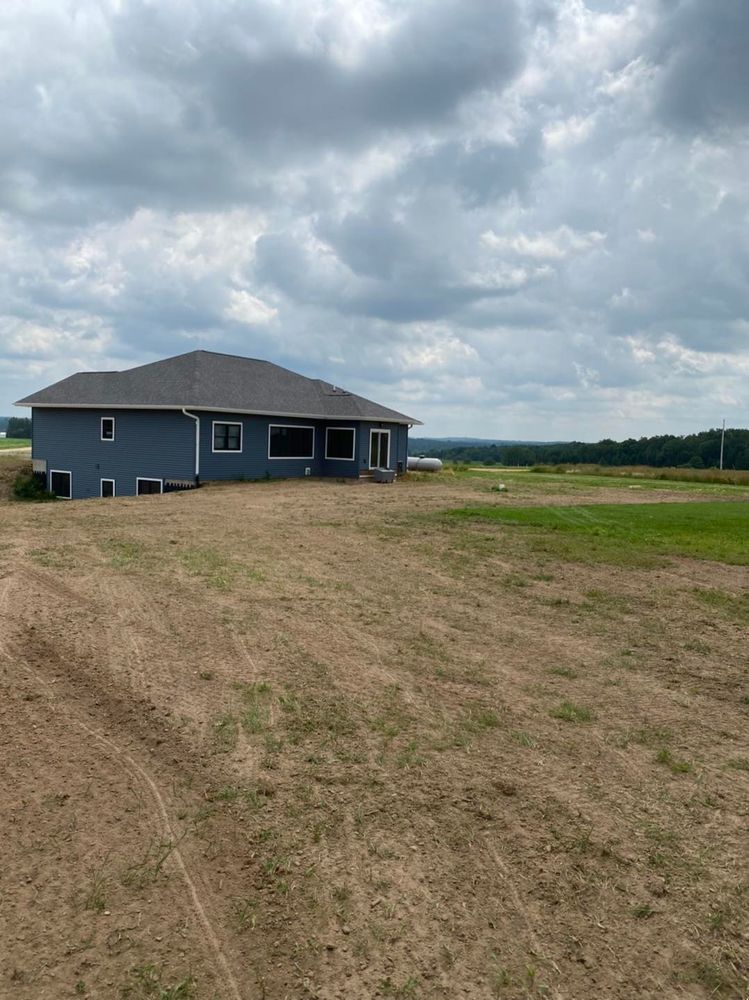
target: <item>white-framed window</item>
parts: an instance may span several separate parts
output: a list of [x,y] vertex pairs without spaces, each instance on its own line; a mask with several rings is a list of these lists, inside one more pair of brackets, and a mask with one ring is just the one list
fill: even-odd
[[114,479],[106,478],[102,478],[100,481],[100,498],[106,498],[115,497],[116,493],[116,485]]
[[369,469],[380,468],[385,469],[389,468],[390,450],[390,430],[386,430],[373,427],[370,431],[370,447],[369,452],[370,456]]
[[326,427],[325,458],[329,460],[351,461],[355,459],[356,436],[355,427]]
[[163,493],[163,480],[154,478],[136,477],[136,495],[159,494]]
[[268,459],[314,459],[314,450],[315,430],[314,426],[304,425],[270,424],[268,435]]
[[72,499],[72,472],[64,470],[49,470],[49,491],[61,499]]
[[212,421],[212,452],[242,452],[242,440],[243,426],[241,422],[234,422]]
[[100,425],[100,439],[103,441],[115,441],[115,417],[102,417]]

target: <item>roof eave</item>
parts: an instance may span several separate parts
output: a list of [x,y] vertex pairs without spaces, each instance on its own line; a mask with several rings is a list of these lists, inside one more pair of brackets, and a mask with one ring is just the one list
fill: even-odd
[[277,417],[297,419],[336,420],[347,420],[401,424],[410,426],[423,425],[421,421],[406,415],[391,417],[378,415],[309,413],[274,411],[210,406],[199,406],[188,404],[126,404],[94,403],[27,402],[23,400],[13,404],[14,406],[34,408],[77,409],[134,410],[180,410],[186,409],[198,411]]

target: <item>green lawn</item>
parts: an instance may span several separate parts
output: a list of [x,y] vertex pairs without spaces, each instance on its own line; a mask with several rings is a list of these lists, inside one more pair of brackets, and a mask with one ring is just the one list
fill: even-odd
[[0,439],[0,450],[11,449],[31,447],[31,439],[24,439],[6,438],[4,439]]
[[450,518],[500,524],[531,531],[536,547],[573,560],[647,565],[662,562],[663,556],[683,556],[713,560],[736,565],[749,565],[749,502],[713,502],[519,507],[491,506],[463,507],[446,512]]

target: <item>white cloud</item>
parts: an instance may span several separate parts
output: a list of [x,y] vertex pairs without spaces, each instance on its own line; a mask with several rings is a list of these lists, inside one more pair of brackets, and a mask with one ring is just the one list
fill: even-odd
[[0,414],[17,398],[76,369],[125,367],[196,346],[259,356],[341,383],[427,420],[429,432],[542,438],[699,429],[721,407],[734,425],[748,421],[745,389],[749,351],[747,254],[749,88],[728,57],[740,40],[721,4],[564,0],[432,0],[410,5],[390,0],[251,0],[77,1],[75,5],[10,0],[0,8],[0,53],[6,97],[0,113]]
[[268,305],[260,299],[243,290],[232,290],[229,297],[230,301],[223,314],[227,318],[249,325],[260,325],[269,323],[277,317],[278,310]]
[[501,236],[490,230],[483,233],[481,239],[486,246],[497,251],[511,251],[520,256],[543,259],[560,260],[572,253],[598,246],[606,239],[605,234],[597,231],[583,232],[576,232],[568,226],[564,225],[552,231],[542,232],[531,235],[520,233],[510,236]]

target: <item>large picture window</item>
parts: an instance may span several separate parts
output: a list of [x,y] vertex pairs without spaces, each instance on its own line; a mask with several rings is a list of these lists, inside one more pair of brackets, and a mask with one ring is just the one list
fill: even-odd
[[280,425],[270,424],[269,429],[269,443],[268,458],[273,459],[312,459],[314,455],[314,427],[299,425]]
[[233,422],[219,422],[213,421],[213,452],[224,451],[241,452],[242,448],[242,424]]
[[326,440],[325,459],[353,461],[355,457],[355,429],[351,427],[327,427],[326,432]]

